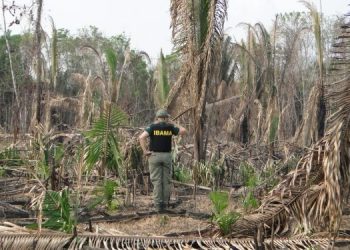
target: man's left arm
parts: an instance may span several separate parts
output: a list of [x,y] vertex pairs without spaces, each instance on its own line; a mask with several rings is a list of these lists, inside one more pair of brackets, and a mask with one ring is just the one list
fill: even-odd
[[149,137],[149,135],[147,131],[143,131],[143,132],[139,137],[139,139],[140,145],[145,156],[147,156],[151,154],[152,152],[147,149],[147,137]]

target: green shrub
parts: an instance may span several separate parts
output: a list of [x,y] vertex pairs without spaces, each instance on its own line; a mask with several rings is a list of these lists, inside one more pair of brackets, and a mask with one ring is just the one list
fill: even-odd
[[118,187],[118,183],[114,181],[110,180],[106,180],[103,184],[102,186],[96,188],[94,192],[95,196],[92,200],[88,206],[89,211],[90,210],[94,208],[98,205],[106,205],[107,209],[113,211],[111,210],[116,210],[119,206],[119,201],[115,199],[114,195],[117,187]]
[[227,212],[229,213],[225,213],[218,215],[220,216],[216,216],[216,221],[220,229],[223,233],[225,235],[229,234],[231,229],[231,226],[239,219],[240,215],[239,213],[235,212]]
[[229,197],[227,192],[215,191],[214,192],[210,192],[209,197],[214,207],[214,214],[220,214],[224,212],[224,211],[228,206],[228,197]]
[[242,184],[245,186],[250,187],[256,187],[258,184],[259,180],[255,170],[251,165],[246,162],[241,162],[240,166],[239,167],[239,172],[242,180]]
[[209,193],[209,197],[213,205],[214,209],[214,213],[212,218],[214,222],[216,222],[223,234],[226,235],[230,232],[231,226],[237,221],[240,216],[240,214],[232,211],[228,212],[226,212],[229,202],[229,196],[227,192],[216,191]]
[[246,212],[247,211],[248,211],[252,209],[258,208],[259,204],[258,200],[255,197],[253,193],[253,191],[249,191],[246,196],[245,198],[244,196],[243,202],[243,206]]
[[261,181],[259,178],[258,174],[252,166],[245,162],[242,162],[240,166],[240,172],[243,183],[243,185],[247,187],[248,191],[247,195],[243,198],[243,206],[246,212],[259,206],[259,202],[254,195],[254,189],[259,185]]
[[174,179],[180,182],[187,183],[191,181],[192,177],[191,175],[191,171],[183,166],[176,166],[174,169]]
[[192,175],[194,180],[198,185],[211,186],[217,189],[220,181],[220,178],[222,178],[223,170],[222,163],[215,161],[212,162],[209,162],[205,164],[203,163],[198,163],[194,166],[192,171],[193,171]]
[[[69,193],[67,189],[58,192],[54,191],[46,191],[44,199],[42,206],[42,210],[44,218],[44,222],[42,223],[42,227],[54,230],[58,230],[63,231],[67,233],[72,233],[74,227],[77,221],[74,218],[70,204],[69,197]],[[29,228],[35,229],[38,228],[38,224],[36,223],[26,226]]]

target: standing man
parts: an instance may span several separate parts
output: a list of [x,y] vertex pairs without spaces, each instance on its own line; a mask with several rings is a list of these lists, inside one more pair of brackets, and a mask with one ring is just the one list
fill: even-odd
[[[157,212],[161,212],[166,209],[170,196],[171,165],[172,159],[171,153],[172,141],[172,136],[183,135],[187,132],[185,128],[181,126],[173,124],[169,119],[170,116],[166,109],[161,109],[156,112],[156,121],[146,128],[144,132],[139,137],[141,147],[145,156],[149,156],[149,165],[151,181],[154,187],[153,191],[154,203]],[[151,138],[150,139],[149,149],[146,148],[147,137]]]

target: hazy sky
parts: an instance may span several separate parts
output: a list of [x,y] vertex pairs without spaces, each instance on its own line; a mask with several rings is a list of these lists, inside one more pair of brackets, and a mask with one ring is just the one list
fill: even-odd
[[[44,25],[44,29],[50,30],[48,25],[49,21],[49,15],[53,17],[57,28],[65,28],[70,30],[72,34],[76,33],[77,29],[91,25],[98,27],[101,32],[108,36],[117,35],[125,32],[126,36],[131,38],[131,45],[134,49],[146,51],[153,58],[158,57],[161,47],[165,53],[170,53],[172,46],[171,41],[170,18],[170,0],[59,0],[43,0],[44,4],[43,19]],[[293,11],[308,11],[298,0],[228,0],[228,19],[226,22],[225,29],[227,34],[239,38],[243,33],[242,28],[236,27],[239,22],[247,22],[253,24],[257,22],[262,22],[268,29],[271,25],[276,13],[281,13]],[[315,5],[319,8],[321,1],[322,10],[325,15],[342,15],[350,11],[349,0],[314,0]],[[27,3],[30,0],[15,0],[16,4]],[[11,0],[4,0],[8,2]]]

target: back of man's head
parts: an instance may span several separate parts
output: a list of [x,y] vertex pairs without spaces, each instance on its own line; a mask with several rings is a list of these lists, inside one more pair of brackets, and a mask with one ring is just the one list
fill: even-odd
[[156,113],[156,118],[161,118],[165,119],[170,117],[170,116],[166,109],[159,109]]

